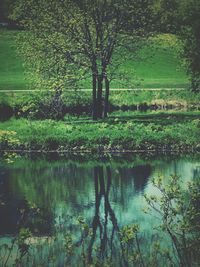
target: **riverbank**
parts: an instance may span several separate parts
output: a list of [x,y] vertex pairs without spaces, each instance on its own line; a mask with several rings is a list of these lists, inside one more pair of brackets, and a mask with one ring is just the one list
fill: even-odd
[[[73,91],[65,91],[62,95],[62,108],[59,114],[55,112],[55,108],[51,108],[54,95],[54,92],[50,92],[44,91],[40,92],[36,91],[27,93],[23,92],[17,93],[0,93],[0,121],[4,121],[14,116],[17,118],[26,118],[34,120],[52,119],[59,115],[59,118],[65,120],[75,116],[91,118],[91,111],[92,107],[91,98],[91,92]],[[117,116],[118,117],[125,117],[127,118],[137,113],[142,116],[150,112],[154,117],[158,115],[157,113],[166,113],[164,114],[175,112],[180,114],[178,115],[190,115],[192,111],[192,117],[195,111],[200,118],[200,94],[195,93],[188,90],[178,90],[172,89],[168,90],[163,89],[149,90],[139,90],[125,91],[110,91],[109,112],[109,117]],[[141,111],[145,111],[145,113],[138,113]]]
[[146,120],[145,122],[131,120],[125,121],[121,121],[117,119],[110,121],[93,123],[87,120],[80,123],[75,121],[67,122],[63,121],[43,120],[44,121],[36,120],[33,121],[25,119],[12,119],[6,122],[0,124],[0,150],[42,151],[88,152],[92,153],[101,152],[117,152],[140,151],[186,151],[191,152],[200,151],[200,140],[199,136],[200,130],[200,119],[195,117],[185,121],[183,116],[182,120],[176,121],[176,119],[170,120],[170,116],[165,116],[162,121],[154,118],[154,122]]

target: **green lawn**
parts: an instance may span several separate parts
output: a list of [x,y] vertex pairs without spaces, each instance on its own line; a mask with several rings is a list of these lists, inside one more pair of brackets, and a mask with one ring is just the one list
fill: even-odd
[[155,51],[152,51],[150,47],[142,50],[143,55],[148,55],[154,54],[148,58],[144,61],[130,62],[130,69],[131,67],[131,63],[134,68],[135,66],[136,75],[143,79],[142,83],[143,87],[149,88],[150,87],[154,88],[173,87],[184,87],[188,83],[188,79],[185,70],[181,66],[181,62],[178,60],[176,51],[171,47],[167,47],[165,48],[161,46]]
[[16,52],[16,49],[14,39],[17,32],[15,31],[8,30],[4,30],[0,29],[0,90],[26,89],[26,82],[22,62]]
[[[133,61],[128,59],[122,67],[121,65],[121,72],[125,71],[128,74],[129,82],[120,82],[123,80],[123,76],[113,81],[111,85],[112,88],[132,87],[155,88],[163,88],[170,87],[174,88],[179,87],[187,87],[188,81],[185,71],[177,58],[177,54],[172,45],[166,44],[161,42],[156,50],[149,47],[143,48],[140,52],[141,56],[146,59]],[[17,31],[15,31],[0,29],[0,90],[26,89],[26,83],[22,61],[17,54],[14,40],[17,33]],[[91,85],[90,81],[86,81],[83,86],[89,88]]]

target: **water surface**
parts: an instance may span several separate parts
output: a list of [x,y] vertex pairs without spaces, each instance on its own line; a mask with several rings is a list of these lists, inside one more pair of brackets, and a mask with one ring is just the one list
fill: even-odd
[[92,256],[92,246],[97,243],[105,246],[112,241],[114,245],[117,241],[115,236],[124,226],[132,224],[139,224],[141,232],[147,236],[152,235],[153,227],[160,222],[155,216],[145,214],[142,209],[147,206],[146,202],[144,198],[144,194],[157,194],[157,190],[152,183],[152,179],[161,175],[166,183],[170,175],[174,175],[181,176],[186,187],[188,181],[196,179],[200,176],[200,159],[191,157],[160,157],[152,159],[143,159],[134,156],[132,160],[122,160],[118,158],[114,160],[110,159],[84,161],[64,159],[55,160],[18,158],[14,163],[9,164],[2,161],[0,165],[0,232],[1,238],[13,236],[18,232],[20,227],[31,229],[33,236],[52,236],[55,232],[64,233],[71,232],[78,245],[82,241],[82,236],[78,231],[77,220],[84,220],[92,230],[91,239],[88,246],[88,250]]

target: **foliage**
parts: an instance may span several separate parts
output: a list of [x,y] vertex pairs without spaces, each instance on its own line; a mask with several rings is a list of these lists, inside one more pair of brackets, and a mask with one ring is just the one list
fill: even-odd
[[[6,267],[11,266],[11,264],[15,266],[21,266],[23,259],[28,253],[30,248],[30,244],[26,241],[32,236],[32,234],[29,229],[22,228],[18,231],[20,232],[13,238],[11,240],[10,244],[1,244],[1,249],[4,253],[3,257],[1,257],[1,266]],[[13,257],[12,253],[13,254],[14,252],[15,256]]]
[[[199,231],[199,221],[200,217],[199,213],[200,189],[200,184],[199,178],[195,181],[190,182],[187,187],[182,184],[180,178],[176,176],[171,176],[170,180],[168,181],[167,186],[164,182],[161,177],[157,179],[153,182],[160,192],[160,196],[145,197],[150,207],[157,213],[158,213],[162,220],[162,224],[159,228],[164,232],[168,234],[171,239],[174,249],[176,255],[173,257],[175,262],[174,265],[183,266],[198,266],[200,259],[200,249],[199,242],[200,238]],[[177,263],[176,261],[177,256]]]
[[191,81],[191,87],[193,91],[198,91],[200,82],[200,66],[199,62],[200,57],[199,53],[200,37],[199,32],[200,18],[200,7],[199,0],[179,0],[181,1],[173,0],[158,0],[156,2],[155,9],[157,10],[157,14],[159,14],[158,22],[156,28],[162,32],[169,33],[175,33],[180,39],[183,43],[183,47],[180,51],[180,54],[184,62]]
[[12,5],[15,0],[1,0],[0,5],[0,22],[3,23],[7,22],[8,20],[9,11],[9,7]]
[[16,134],[18,134],[14,131],[0,130],[0,148],[3,149],[7,147],[11,147],[15,148],[16,147],[20,144],[18,139],[16,138]]
[[200,39],[199,29],[200,21],[200,2],[197,0],[188,0],[190,1],[186,1],[182,8],[182,27],[180,32],[180,36],[183,41],[184,45],[182,53],[182,55],[185,60],[189,75],[190,73],[192,90],[195,91],[199,91],[200,89],[200,51],[199,53]]
[[180,28],[180,14],[179,16],[180,8],[180,2],[182,2],[182,0],[179,1],[175,0],[159,0],[161,1],[156,1],[158,2],[157,6],[159,17],[160,15],[159,21],[159,25],[157,25],[157,26],[161,32],[168,33],[177,33],[177,32]]

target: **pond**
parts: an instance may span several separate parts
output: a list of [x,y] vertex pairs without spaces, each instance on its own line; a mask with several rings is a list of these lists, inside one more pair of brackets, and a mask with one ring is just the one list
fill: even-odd
[[[128,266],[128,260],[124,256],[126,250],[120,236],[125,227],[131,225],[135,227],[139,226],[140,237],[139,242],[149,250],[149,244],[153,242],[153,236],[160,239],[154,230],[161,222],[155,211],[146,214],[145,210],[148,205],[143,195],[159,195],[158,190],[152,182],[154,178],[161,177],[166,185],[171,175],[180,176],[183,182],[183,186],[187,187],[187,183],[200,177],[200,157],[188,156],[189,157],[161,156],[146,159],[139,156],[131,155],[124,157],[118,155],[114,158],[108,157],[93,160],[81,158],[62,158],[54,159],[50,156],[46,158],[19,158],[9,164],[2,160],[0,164],[0,242],[3,251],[12,245],[13,237],[18,235],[20,229],[31,231],[31,237],[27,236],[25,243],[29,247],[29,253],[21,258],[20,266],[38,266],[42,261],[43,266],[83,266],[92,263],[97,266],[106,262],[107,266]],[[7,262],[7,266],[11,265],[15,259],[18,247],[14,244],[12,253]],[[5,263],[6,253],[0,252],[1,262]],[[147,266],[141,262],[132,266]],[[169,244],[166,237],[163,242]]]

